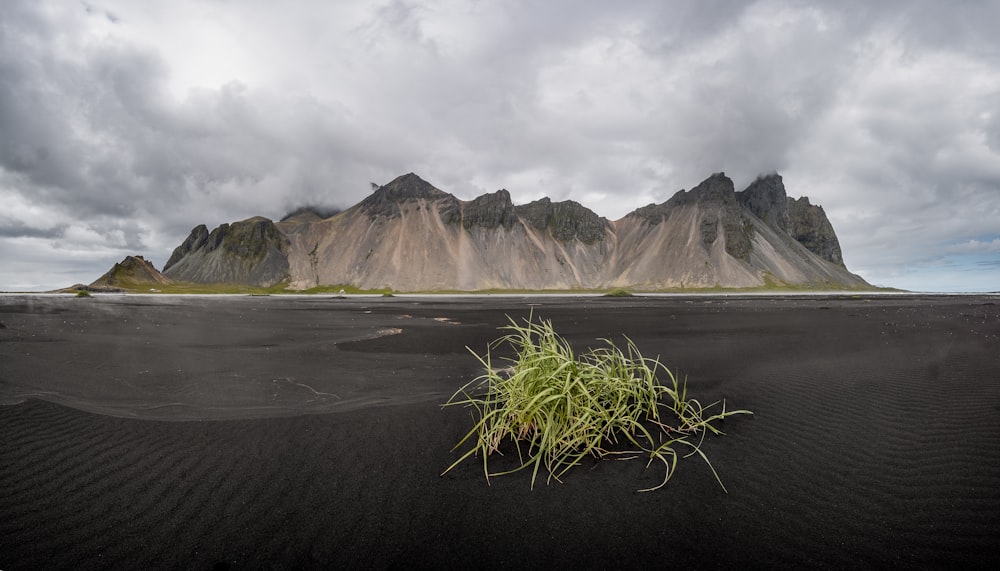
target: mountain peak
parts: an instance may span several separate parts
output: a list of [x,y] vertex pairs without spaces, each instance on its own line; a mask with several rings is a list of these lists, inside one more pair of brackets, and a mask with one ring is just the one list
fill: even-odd
[[375,191],[374,195],[382,194],[388,198],[397,200],[406,199],[415,199],[422,198],[433,199],[445,197],[450,195],[438,189],[417,175],[411,172],[400,176],[380,187]]
[[735,204],[734,182],[721,171],[711,175],[696,186],[690,190],[681,189],[665,202],[659,204],[653,203],[637,209],[628,215],[640,216],[648,223],[654,225],[659,224],[669,213],[673,208],[682,205],[717,202],[723,205]]
[[710,202],[715,202],[730,203],[735,202],[735,189],[733,181],[721,171],[711,175],[695,187],[688,193],[690,197],[701,203]]
[[399,202],[422,199],[435,200],[449,198],[458,201],[451,195],[438,189],[412,172],[400,176],[384,185],[377,187],[375,191],[361,202],[358,206],[372,218],[380,216],[394,217],[399,214]]
[[749,210],[756,216],[773,228],[785,231],[789,230],[789,221],[788,200],[782,177],[776,173],[758,176],[745,190],[736,194],[740,204]]
[[141,285],[165,285],[173,282],[156,269],[151,262],[147,261],[141,256],[126,256],[121,262],[117,263],[106,273],[90,284],[91,288],[135,287]]

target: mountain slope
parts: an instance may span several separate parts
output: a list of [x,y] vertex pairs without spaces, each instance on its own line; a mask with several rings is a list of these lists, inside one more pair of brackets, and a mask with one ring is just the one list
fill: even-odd
[[164,275],[174,280],[198,283],[220,283],[258,285],[270,285],[285,280],[288,275],[288,239],[280,232],[272,221],[262,217],[255,217],[230,224],[223,224],[209,233],[204,225],[197,226],[180,246],[176,248],[164,267]]

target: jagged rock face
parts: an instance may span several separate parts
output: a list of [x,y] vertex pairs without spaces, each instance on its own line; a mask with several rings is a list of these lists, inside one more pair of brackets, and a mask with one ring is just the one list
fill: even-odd
[[222,224],[205,237],[207,230],[203,225],[196,227],[185,241],[171,256],[171,263],[163,273],[174,280],[198,283],[223,283],[262,286],[271,286],[288,278],[288,264],[287,253],[289,240],[268,218],[256,217],[231,224]]
[[759,177],[742,192],[737,193],[738,199],[741,205],[767,224],[776,229],[787,232],[790,222],[788,208],[788,200],[781,176],[776,174]]
[[662,206],[651,205],[643,208],[641,215],[647,218],[668,215],[670,210],[686,206],[696,206],[703,212],[699,224],[699,230],[702,246],[710,250],[722,231],[725,239],[725,250],[733,257],[746,261],[752,250],[752,231],[737,200],[733,182],[723,173],[719,171],[689,191],[679,191]]
[[194,228],[181,245],[176,248],[164,266],[164,271],[168,270],[179,261],[187,255],[203,247],[209,237],[209,232],[207,228],[203,223]]
[[[642,219],[646,224],[655,226],[661,223],[668,217],[670,209],[670,201],[659,204],[650,204],[635,210],[628,216],[634,216]],[[686,191],[680,190],[674,197]]]
[[574,201],[565,201],[554,203],[548,198],[543,198],[530,203],[514,207],[517,217],[537,230],[548,230],[554,238],[562,242],[566,242],[576,239],[588,245],[604,239],[609,225],[608,221]]
[[509,229],[515,224],[517,218],[508,190],[502,189],[494,193],[483,195],[464,205],[461,211],[462,225],[467,230],[476,227],[488,229],[495,229],[501,227]]
[[90,288],[128,288],[146,285],[166,285],[173,282],[156,269],[151,262],[147,261],[141,256],[128,256],[121,262],[117,263],[106,273],[90,284]]
[[741,210],[736,202],[733,181],[720,172],[713,175],[689,191],[681,190],[676,193],[667,201],[661,204],[651,204],[638,209],[629,215],[637,217],[652,227],[670,219],[673,212],[691,207],[699,208],[702,213],[698,222],[698,232],[702,246],[710,250],[717,240],[720,232],[724,233],[726,250],[734,257],[745,260],[752,248],[752,244]]
[[698,185],[685,195],[677,193],[682,197],[688,200],[692,200],[700,204],[716,204],[726,206],[732,206],[736,204],[735,191],[733,181],[721,172],[712,175]]
[[758,218],[772,228],[785,233],[813,253],[828,261],[844,267],[840,245],[832,226],[822,208],[818,206],[811,205],[807,197],[796,199],[788,197],[780,175],[772,174],[757,178],[748,188],[737,194],[741,204]]
[[837,236],[830,222],[821,206],[810,204],[808,197],[797,199],[787,198],[787,206],[789,217],[789,234],[809,250],[824,259],[844,268],[842,253]]
[[612,223],[573,201],[554,203],[546,198],[515,207],[505,189],[464,202],[410,173],[383,186],[356,206],[325,219],[305,213],[275,224],[260,218],[220,227],[211,233],[199,226],[172,255],[167,276],[188,281],[251,283],[266,286],[286,278],[293,289],[342,284],[368,288],[391,288],[404,291],[436,290],[525,289],[721,287],[754,287],[770,282],[824,286],[867,287],[862,279],[811,248],[830,255],[832,229],[822,212],[811,205],[787,202],[789,233],[782,229],[780,197],[785,193],[780,177],[765,177],[740,194],[735,192],[731,179],[717,172],[690,191],[680,191],[667,202],[646,206]]
[[402,205],[406,203],[421,199],[428,200],[446,200],[450,198],[457,203],[457,199],[450,195],[436,188],[413,173],[400,176],[387,184],[380,187],[356,207],[363,211],[372,219],[379,217],[392,218],[400,218]]

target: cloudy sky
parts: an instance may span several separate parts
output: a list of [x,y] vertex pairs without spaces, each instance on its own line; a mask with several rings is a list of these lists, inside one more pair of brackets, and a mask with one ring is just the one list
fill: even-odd
[[259,214],[277,219],[300,204],[349,207],[370,193],[369,182],[383,183],[410,171],[464,200],[505,187],[518,204],[544,196],[576,200],[610,219],[693,186],[714,172],[725,171],[741,190],[758,174],[779,171],[791,196],[805,196],[824,207],[840,238],[847,266],[875,284],[927,291],[1000,291],[1000,2],[675,1],[487,0],[426,1],[112,0],[3,0],[0,4],[0,290],[41,290],[92,281],[127,254],[143,254],[159,268],[195,224],[217,225]]

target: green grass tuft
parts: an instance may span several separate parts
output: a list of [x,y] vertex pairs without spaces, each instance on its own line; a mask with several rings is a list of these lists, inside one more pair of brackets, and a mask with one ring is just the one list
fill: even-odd
[[[443,406],[465,406],[473,408],[474,426],[453,449],[472,444],[444,473],[471,457],[481,456],[486,478],[530,469],[532,489],[541,470],[547,473],[547,481],[560,481],[567,471],[588,456],[599,458],[646,456],[648,463],[661,462],[666,470],[661,484],[641,491],[660,489],[675,472],[679,457],[700,456],[708,465],[722,488],[726,490],[701,447],[706,433],[723,434],[715,424],[728,416],[753,413],[745,410],[727,411],[723,401],[719,412],[708,412],[721,403],[705,406],[686,396],[686,385],[656,359],[645,358],[627,337],[624,351],[608,339],[604,348],[592,349],[577,358],[568,342],[555,332],[550,321],[528,318],[523,326],[511,319],[509,325],[501,329],[511,332],[492,343],[483,356],[470,349],[486,369],[486,373],[459,389]],[[514,445],[518,466],[498,472],[490,471],[489,458],[509,441]],[[509,367],[495,366],[490,352],[506,343],[516,351],[516,357],[505,359]],[[665,385],[656,378],[661,370],[669,380]]]
[[78,290],[76,293],[75,297],[80,298],[85,298],[92,297],[91,293],[89,291],[83,290]]
[[363,289],[347,284],[335,284],[333,285],[326,285],[318,286],[295,292],[289,290],[287,293],[316,294],[325,294],[330,293],[338,295],[353,294],[379,294],[392,293],[391,288],[373,289]]
[[634,294],[630,291],[626,289],[621,288],[617,288],[610,291],[605,294],[606,297],[633,297]]

